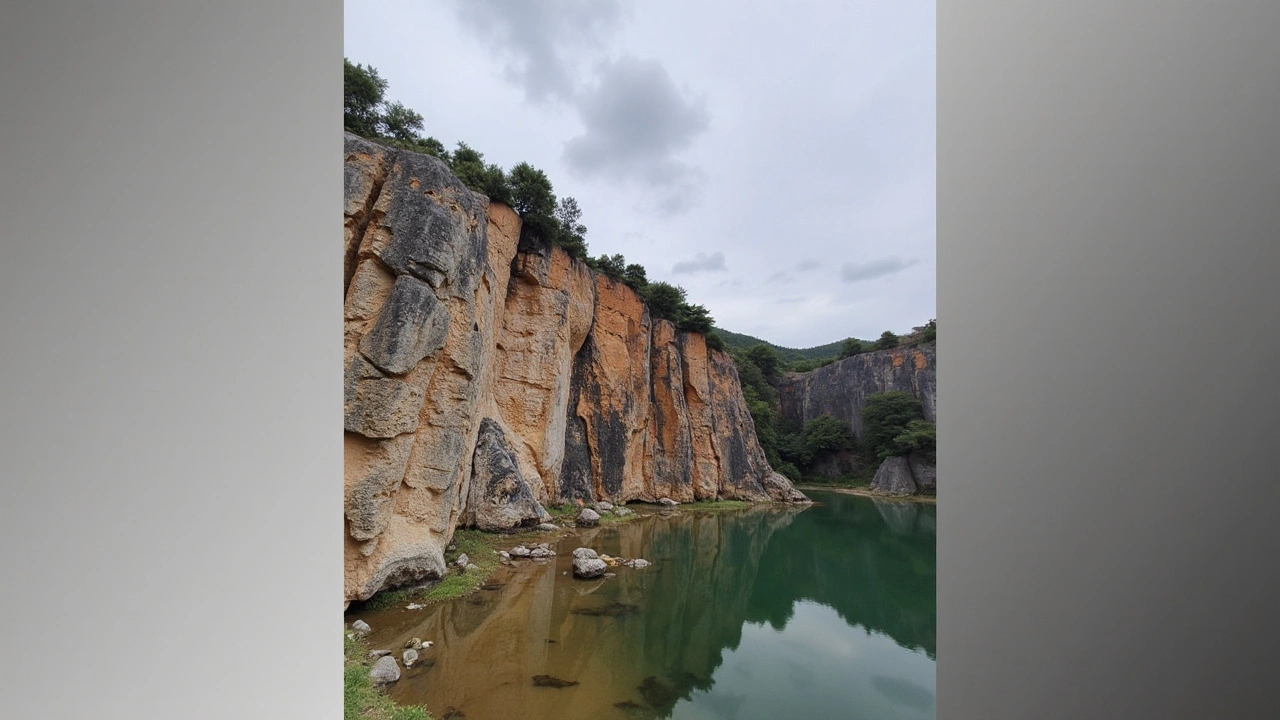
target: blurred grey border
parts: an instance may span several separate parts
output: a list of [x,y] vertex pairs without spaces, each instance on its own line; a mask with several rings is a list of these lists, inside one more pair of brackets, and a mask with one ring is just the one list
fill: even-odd
[[982,2],[938,2],[938,261],[940,489],[938,568],[938,715],[939,719],[1280,718],[1278,596],[1276,429],[1280,400],[1277,384],[1277,247],[1280,243],[1280,22],[1279,2]]
[[333,1],[179,3],[154,1],[6,3],[0,13],[0,288],[4,368],[0,375],[0,464],[4,645],[0,716],[7,718],[341,718],[341,618],[341,93],[342,3]]
[[[21,718],[340,718],[339,622],[341,573],[339,78],[342,6],[333,2],[49,3],[0,10],[0,232],[0,332],[7,360],[0,376],[6,643],[0,713]],[[1277,718],[1275,467],[1276,256],[1280,175],[1277,153],[1280,2],[955,2],[939,3],[939,318],[942,324],[941,463],[945,471],[939,552],[939,718]]]

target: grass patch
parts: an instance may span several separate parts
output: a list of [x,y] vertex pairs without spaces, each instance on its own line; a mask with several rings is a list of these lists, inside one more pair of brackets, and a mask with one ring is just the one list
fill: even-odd
[[734,510],[745,508],[753,504],[746,501],[738,500],[717,500],[715,501],[699,501],[688,503],[684,503],[677,507],[697,511],[711,511]]
[[[377,611],[411,603],[427,604],[452,600],[470,595],[487,582],[502,563],[494,551],[500,548],[508,548],[521,543],[534,541],[539,535],[535,533],[506,534],[490,533],[474,529],[457,529],[451,542],[456,545],[456,549],[446,554],[447,571],[444,577],[431,586],[380,592],[362,606],[367,609]],[[463,553],[467,554],[471,562],[478,566],[478,570],[463,571],[453,562]]]
[[372,664],[368,659],[369,647],[363,640],[349,637],[344,636],[344,720],[432,720],[432,716],[422,706],[399,705],[370,679],[369,670]]
[[573,517],[580,510],[575,504],[562,504],[553,506],[545,506],[545,510],[551,515],[554,521]]

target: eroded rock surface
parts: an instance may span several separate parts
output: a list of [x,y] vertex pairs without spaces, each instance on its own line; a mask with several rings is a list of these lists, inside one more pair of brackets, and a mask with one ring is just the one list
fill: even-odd
[[856,355],[806,373],[794,373],[784,376],[779,386],[779,418],[800,425],[826,413],[850,423],[856,436],[861,440],[863,432],[861,413],[867,397],[872,394],[897,391],[910,392],[921,401],[923,417],[930,422],[936,422],[936,343],[927,343],[917,346],[895,348]]
[[638,294],[626,284],[594,272],[561,249],[521,234],[520,220],[512,210],[469,190],[435,157],[390,150],[350,135],[346,136],[344,306],[345,601],[368,599],[379,590],[439,578],[446,571],[444,554],[456,526],[501,530],[547,522],[546,504],[673,500],[681,502],[727,498],[794,502],[806,500],[763,457],[731,357],[707,348],[704,337],[652,318]]

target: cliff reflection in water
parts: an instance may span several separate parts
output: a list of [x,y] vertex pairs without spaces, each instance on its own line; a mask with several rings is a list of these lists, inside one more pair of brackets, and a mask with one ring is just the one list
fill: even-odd
[[[878,501],[820,492],[821,504],[811,507],[755,506],[739,511],[709,513],[681,512],[588,531],[560,542],[552,562],[506,569],[473,597],[419,611],[397,610],[361,614],[374,628],[373,645],[398,650],[412,636],[437,642],[390,690],[399,702],[425,704],[437,719],[461,711],[466,718],[577,718],[757,716],[744,694],[721,690],[741,683],[717,676],[727,654],[737,653],[738,675],[746,673],[744,631],[751,633],[751,661],[768,673],[770,658],[785,659],[794,681],[780,685],[804,696],[815,717],[838,704],[846,711],[831,717],[852,717],[843,676],[865,675],[862,693],[913,711],[901,717],[931,717],[936,625],[934,599],[935,507]],[[895,676],[884,662],[870,668],[824,654],[821,649],[793,651],[803,632],[816,632],[849,644],[880,636],[891,638],[899,654],[927,656],[928,679]],[[644,570],[616,568],[617,576],[601,581],[574,580],[568,554],[576,546],[589,546],[609,555],[647,558],[656,564]],[[562,688],[534,686],[535,674],[578,683]],[[796,615],[798,606],[806,609],[803,623]]]

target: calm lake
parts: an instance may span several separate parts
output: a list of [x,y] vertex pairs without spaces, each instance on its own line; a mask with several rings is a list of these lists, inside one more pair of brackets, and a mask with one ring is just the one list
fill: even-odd
[[[625,523],[545,538],[559,554],[545,562],[524,561],[500,571],[484,589],[467,598],[422,609],[351,613],[372,625],[371,647],[399,650],[412,636],[435,642],[389,691],[398,702],[425,705],[434,717],[477,720],[624,718],[775,720],[781,718],[907,720],[935,718],[935,575],[936,505],[887,501],[830,492],[806,491],[817,503],[807,507],[755,506],[740,510],[703,512],[681,509]],[[617,577],[584,581],[572,577],[570,552],[581,545],[612,556],[647,558],[655,564],[645,569],[611,568]],[[537,674],[578,683],[567,687],[535,687]]]

